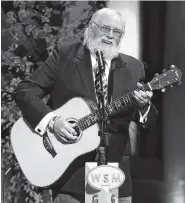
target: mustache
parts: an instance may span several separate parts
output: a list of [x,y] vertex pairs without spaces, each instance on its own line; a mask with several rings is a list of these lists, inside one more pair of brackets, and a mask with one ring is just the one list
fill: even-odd
[[97,39],[95,40],[91,38],[89,38],[87,42],[87,46],[91,53],[94,54],[95,49],[96,50],[100,50],[102,51],[105,58],[110,59],[116,58],[119,54],[118,49],[118,47],[115,42],[111,40],[110,41],[104,40],[106,41],[102,41],[102,39],[97,40]]
[[117,47],[114,41],[110,40],[102,39],[100,43],[114,46],[115,47]]

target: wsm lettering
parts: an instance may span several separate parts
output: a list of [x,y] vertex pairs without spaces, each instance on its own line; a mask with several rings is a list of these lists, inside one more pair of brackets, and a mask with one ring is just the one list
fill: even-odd
[[122,185],[125,179],[125,174],[119,168],[112,166],[106,165],[104,166],[99,166],[91,170],[87,176],[87,181],[91,187],[92,187],[95,189],[101,190],[103,187],[108,186],[109,190],[111,190],[116,189]]
[[102,174],[92,173],[91,175],[91,179],[93,183],[97,182],[98,183],[105,183],[109,184],[117,182],[115,183],[121,183],[121,178],[119,173],[113,173],[112,175],[108,174]]

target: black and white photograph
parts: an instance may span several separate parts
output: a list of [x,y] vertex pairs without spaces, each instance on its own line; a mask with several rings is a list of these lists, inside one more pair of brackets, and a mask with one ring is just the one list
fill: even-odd
[[185,1],[116,1],[112,0],[96,1],[1,1],[1,203],[185,203],[185,51]]

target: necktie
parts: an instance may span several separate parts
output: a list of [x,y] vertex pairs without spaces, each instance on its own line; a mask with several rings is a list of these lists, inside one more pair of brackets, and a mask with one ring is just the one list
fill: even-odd
[[[100,90],[101,92],[100,79],[100,74],[99,69],[96,65],[95,72],[95,89],[97,97],[98,104],[98,108],[101,109],[102,107],[101,102],[101,98],[99,94]],[[102,75],[103,88],[104,100],[105,103],[104,103],[106,106],[108,99],[108,83],[107,78],[105,72],[105,70]]]

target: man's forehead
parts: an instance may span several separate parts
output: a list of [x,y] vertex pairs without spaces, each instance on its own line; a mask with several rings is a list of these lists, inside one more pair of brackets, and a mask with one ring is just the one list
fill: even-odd
[[112,15],[114,14],[105,13],[103,14],[101,14],[98,19],[98,21],[100,21],[108,19],[108,20],[111,19],[117,21],[121,21],[121,17],[119,16],[117,15],[119,14],[116,14]]
[[122,21],[120,16],[116,15],[104,14],[100,16],[99,17],[97,22],[103,25],[107,25],[111,24],[112,26],[116,26],[117,28],[117,26],[121,28],[123,27],[122,25]]

